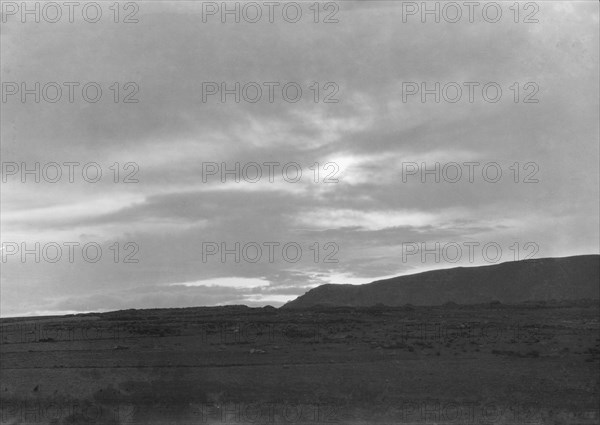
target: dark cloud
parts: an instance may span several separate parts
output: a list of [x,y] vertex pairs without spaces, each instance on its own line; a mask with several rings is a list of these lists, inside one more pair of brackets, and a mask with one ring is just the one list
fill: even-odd
[[[515,24],[509,17],[496,24],[423,24],[417,19],[402,23],[401,2],[341,2],[338,24],[315,24],[310,21],[228,25],[216,21],[202,24],[200,2],[140,3],[139,24],[89,23],[24,25],[12,23],[2,24],[2,81],[98,82],[104,89],[102,102],[42,103],[10,101],[2,105],[2,162],[98,161],[106,174],[100,183],[5,183],[2,188],[2,241],[97,241],[107,244],[134,241],[140,246],[140,264],[39,263],[8,262],[2,266],[2,315],[32,312],[202,305],[225,303],[259,304],[263,300],[291,298],[318,284],[367,281],[396,274],[419,271],[429,265],[402,261],[402,242],[497,241],[506,247],[517,241],[539,243],[539,256],[598,252],[598,112],[598,14],[594,3],[540,3],[540,24]],[[202,102],[202,81],[297,82],[305,88],[301,102],[288,104],[279,96],[274,103]],[[501,182],[423,184],[417,178],[402,182],[402,162],[498,162],[506,173]],[[203,183],[202,162],[253,162],[298,162],[304,171],[301,183],[221,183],[217,178]],[[232,244],[270,241],[302,243],[307,254],[298,262],[202,262],[202,241]],[[504,90],[501,102],[420,103],[417,96],[402,102],[402,82],[497,82]],[[266,286],[242,288],[168,285],[219,278],[263,279]],[[139,103],[113,103],[109,86],[115,82],[139,84]],[[316,81],[337,83],[339,103],[314,103],[309,85]],[[339,184],[312,183],[311,164],[339,163]],[[538,184],[514,184],[509,168],[514,163],[536,162]],[[138,163],[139,184],[112,183],[111,164]],[[309,245],[336,242],[338,263],[313,262]],[[524,96],[523,83],[536,82],[538,104],[514,103],[510,86],[517,81]]]

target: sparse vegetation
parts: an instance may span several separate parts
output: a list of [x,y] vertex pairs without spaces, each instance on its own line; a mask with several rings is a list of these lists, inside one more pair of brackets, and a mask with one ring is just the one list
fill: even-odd
[[[98,404],[112,413],[117,405],[137,406],[129,422],[152,424],[194,422],[191,406],[233,403],[290,403],[323,404],[325,399],[344,416],[336,418],[338,423],[378,421],[400,423],[397,406],[401,408],[407,397],[465,402],[481,401],[482,392],[499,404],[512,404],[512,396],[539,402],[547,418],[555,418],[560,409],[583,411],[592,408],[600,390],[596,377],[600,363],[598,305],[562,304],[556,307],[507,306],[491,309],[486,305],[425,307],[323,308],[296,310],[249,309],[240,307],[154,310],[146,317],[142,309],[95,315],[92,337],[61,340],[49,332],[36,340],[17,344],[2,344],[2,402],[55,399]],[[49,329],[59,329],[61,324],[45,320]],[[59,335],[85,336],[85,332],[66,332]],[[486,336],[482,329],[495,330]],[[76,412],[70,419],[81,420]],[[11,336],[4,333],[3,338],[10,341]],[[42,369],[28,369],[32,364]]]

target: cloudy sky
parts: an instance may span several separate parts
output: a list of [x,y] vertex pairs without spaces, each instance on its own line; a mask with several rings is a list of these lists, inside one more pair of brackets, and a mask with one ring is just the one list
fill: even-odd
[[[490,243],[503,250],[498,262],[524,258],[599,253],[598,146],[598,2],[539,2],[534,24],[521,22],[532,10],[520,10],[517,24],[509,3],[501,3],[503,15],[497,23],[487,22],[478,8],[471,23],[465,16],[458,23],[422,21],[419,14],[403,16],[402,2],[338,2],[337,22],[322,22],[334,9],[320,6],[317,24],[312,3],[300,3],[303,17],[292,24],[275,8],[272,24],[265,15],[257,22],[221,22],[219,13],[207,15],[199,2],[138,2],[137,10],[121,7],[118,24],[108,3],[102,3],[102,20],[89,24],[76,9],[73,22],[21,22],[19,12],[5,11],[1,27],[2,76],[1,152],[3,167],[1,194],[1,314],[5,316],[141,308],[228,304],[279,305],[322,283],[358,283],[435,268],[491,264],[495,248],[485,254],[481,246]],[[208,94],[205,82],[227,83],[229,88],[255,82],[265,90],[256,103]],[[236,164],[261,163],[263,177],[253,183],[256,168],[247,167],[238,184],[232,175],[211,174],[215,163],[233,169]],[[49,165],[37,184],[31,174],[22,182],[21,167],[34,168],[36,164],[61,163],[63,178],[52,184],[56,170]],[[422,183],[421,163],[433,170],[436,164],[461,163],[462,179],[452,184],[457,167],[447,166],[438,184],[430,174]],[[437,104],[431,95],[407,94],[424,81],[429,88],[450,83]],[[96,184],[83,180],[81,170],[86,163],[97,163],[104,174]],[[102,88],[102,97],[95,104],[84,99],[80,88],[91,81]],[[99,244],[103,255],[95,264],[83,258],[82,245]],[[240,261],[206,250],[223,248],[232,249],[240,242]],[[40,103],[30,94],[21,100],[22,81],[31,89],[40,81]],[[485,101],[480,88],[491,81],[488,99],[495,97],[494,86],[503,89],[498,102]],[[436,243],[449,249],[423,257],[414,249],[434,248]],[[303,171],[297,183],[293,166],[282,178],[283,164],[297,163]],[[40,243],[40,260],[13,250],[34,249]],[[502,178],[494,184],[495,168],[481,169],[494,162],[502,169]],[[65,162],[78,162],[71,184]],[[70,102],[65,82],[79,83]],[[276,83],[273,102],[269,102],[266,82]],[[471,104],[465,82],[477,83]],[[279,163],[270,182],[266,162]],[[63,86],[62,98],[52,104],[56,85]],[[470,183],[465,162],[477,163]],[[56,245],[62,246],[62,259],[52,263]],[[303,90],[299,101],[291,102],[297,85]],[[282,86],[291,82],[288,99],[283,97]],[[138,23],[120,22],[131,12]],[[255,97],[255,85],[249,85],[246,98]],[[464,88],[461,99],[454,100],[457,86]],[[73,245],[73,263],[65,243]],[[138,103],[123,103],[127,94]]]

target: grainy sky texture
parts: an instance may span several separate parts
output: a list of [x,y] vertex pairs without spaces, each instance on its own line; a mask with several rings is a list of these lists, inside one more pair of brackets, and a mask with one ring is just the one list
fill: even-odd
[[[489,264],[477,247],[470,262],[466,248],[458,261],[413,255],[403,259],[403,243],[497,243],[503,250],[501,261],[513,261],[515,242],[523,257],[527,241],[540,248],[534,257],[598,253],[599,230],[598,57],[598,2],[539,2],[538,23],[515,23],[509,3],[502,3],[503,18],[495,23],[486,22],[476,10],[474,22],[422,22],[418,14],[403,17],[402,2],[339,2],[338,23],[314,23],[310,3],[302,3],[303,18],[296,23],[285,22],[277,8],[274,21],[222,23],[219,14],[203,16],[201,2],[138,2],[137,23],[115,23],[106,2],[102,19],[93,25],[76,16],[75,21],[21,23],[19,15],[9,15],[1,25],[1,82],[33,83],[97,82],[104,90],[98,103],[86,102],[77,88],[73,104],[64,98],[55,103],[8,95],[1,105],[3,181],[1,189],[1,243],[38,243],[97,242],[103,247],[103,258],[95,264],[84,261],[77,249],[72,264],[64,258],[55,263],[10,254],[1,265],[1,311],[3,316],[141,308],[228,304],[279,305],[322,283],[358,283],[435,268]],[[273,104],[263,98],[255,103],[212,95],[203,102],[203,83],[296,82],[304,90],[299,102],[287,102],[277,87]],[[420,174],[402,176],[403,164],[424,162],[432,169],[435,163],[494,162],[502,166],[502,179],[495,184],[484,180],[478,167],[471,184],[464,175],[458,183],[422,181]],[[221,181],[219,175],[203,176],[203,163],[265,163],[299,163],[304,174],[298,183],[285,181],[278,166],[272,184],[265,174],[258,183]],[[257,263],[212,255],[203,263],[203,242],[228,243],[298,242],[304,250],[299,262],[285,261],[277,247],[273,263],[267,260],[267,248]],[[26,181],[9,173],[5,163],[43,164],[54,162],[100,163],[104,175],[98,183],[85,182],[78,167],[72,184],[65,175],[58,183]],[[422,102],[419,94],[403,99],[403,82],[457,83],[464,88],[462,98],[454,103],[430,95]],[[109,245],[137,243],[139,263],[115,263]],[[502,87],[502,98],[494,103],[483,100],[480,87],[491,81]],[[126,162],[138,164],[137,183],[123,183]],[[122,103],[128,81],[138,85],[137,103]],[[326,242],[337,244],[336,263],[324,263]],[[335,162],[337,183],[324,183],[326,162]],[[462,82],[479,82],[472,104]],[[122,171],[116,184],[110,166],[117,161]],[[119,103],[114,103],[111,84],[120,83]],[[336,103],[322,102],[337,84]],[[537,103],[522,103],[535,86]],[[313,82],[320,83],[319,103],[314,102]],[[520,165],[519,182],[509,167],[517,161]],[[533,170],[538,183],[522,183]],[[519,102],[515,104],[513,83],[519,83]],[[318,183],[310,166],[320,163]],[[309,247],[319,242],[319,260]],[[321,8],[320,21],[329,13]]]

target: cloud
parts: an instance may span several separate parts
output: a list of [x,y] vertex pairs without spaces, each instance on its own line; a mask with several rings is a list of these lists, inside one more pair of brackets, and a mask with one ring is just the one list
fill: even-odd
[[[2,25],[2,82],[96,82],[104,88],[101,102],[25,102],[12,99],[2,105],[2,161],[28,164],[71,161],[99,163],[104,174],[98,183],[88,183],[76,172],[76,182],[21,182],[19,173],[1,184],[2,242],[96,242],[105,247],[102,262],[22,262],[17,254],[1,266],[1,315],[238,303],[276,305],[322,283],[356,283],[443,266],[436,262],[402,261],[402,243],[497,242],[504,247],[506,261],[514,242],[539,244],[538,257],[598,252],[599,229],[598,184],[598,12],[593,2],[539,3],[539,24],[514,23],[511,15],[497,23],[424,24],[417,18],[403,23],[400,2],[341,2],[338,24],[315,24],[310,18],[293,25],[283,21],[239,24],[203,23],[200,2],[140,3],[139,24],[117,25],[107,19],[92,26],[86,22],[28,25],[10,21]],[[298,262],[285,261],[279,250],[273,262],[222,261],[218,254],[203,262],[203,242],[231,248],[236,245],[297,242],[304,250]],[[237,82],[279,82],[274,102],[221,102],[218,96],[202,101],[202,82]],[[444,102],[421,102],[418,94],[403,101],[403,82],[445,83],[477,81],[476,101]],[[417,174],[403,175],[403,163],[432,168],[436,162],[460,164],[463,178],[458,184]],[[206,173],[205,163],[233,168],[254,162],[262,165],[262,178],[256,183]],[[137,243],[139,264],[114,263],[110,245]],[[137,83],[139,103],[114,102],[110,86],[117,81],[123,96],[126,82]],[[497,82],[504,90],[498,103],[481,101],[481,87],[487,82]],[[285,102],[280,88],[291,81],[304,89],[300,102]],[[504,175],[497,183],[487,182],[480,172],[489,163],[498,163]],[[300,181],[290,184],[280,170],[288,163],[301,165]],[[139,183],[123,184],[128,162],[136,163]],[[474,182],[468,182],[465,162],[478,162]],[[323,247],[335,242],[337,262],[322,262],[332,251]],[[269,180],[265,163],[278,162],[273,181]],[[534,86],[538,103],[521,102]],[[522,183],[533,170],[538,183]],[[340,102],[323,103],[328,94]]]

